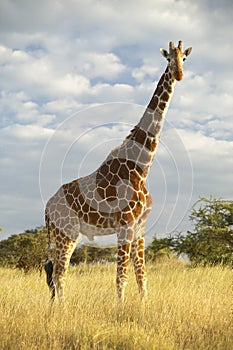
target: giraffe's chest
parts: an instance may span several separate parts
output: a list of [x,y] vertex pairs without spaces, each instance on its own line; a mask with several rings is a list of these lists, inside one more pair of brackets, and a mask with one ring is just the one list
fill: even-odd
[[[143,227],[146,221],[148,215],[151,209],[151,198],[149,194],[147,199],[144,203],[138,202],[131,203],[132,207],[128,204],[124,207],[120,208],[117,205],[115,208],[114,206],[110,212],[109,207],[105,206],[102,209],[100,204],[99,206],[99,210],[91,210],[88,214],[84,214],[79,220],[80,224],[80,232],[91,240],[93,240],[95,236],[100,236],[109,235],[117,233],[128,232],[126,231],[131,230],[136,234],[138,233],[136,231]],[[90,202],[90,207],[92,207]]]

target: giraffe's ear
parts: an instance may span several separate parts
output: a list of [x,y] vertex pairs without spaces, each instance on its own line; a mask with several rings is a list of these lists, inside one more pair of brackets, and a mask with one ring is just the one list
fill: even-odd
[[165,49],[161,48],[160,47],[160,51],[162,55],[166,58],[168,57],[168,53]]
[[191,53],[192,49],[192,47],[189,48],[184,51],[184,53],[186,57]]

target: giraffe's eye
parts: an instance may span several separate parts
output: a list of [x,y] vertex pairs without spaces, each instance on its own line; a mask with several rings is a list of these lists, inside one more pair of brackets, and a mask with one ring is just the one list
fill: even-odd
[[186,59],[186,57],[184,57],[183,60],[184,62]]
[[167,58],[167,61],[170,62],[172,60],[169,58]]

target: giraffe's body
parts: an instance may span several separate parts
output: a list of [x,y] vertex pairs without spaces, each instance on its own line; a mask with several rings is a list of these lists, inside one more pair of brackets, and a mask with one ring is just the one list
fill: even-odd
[[[71,255],[83,234],[93,241],[94,236],[117,234],[118,244],[117,283],[118,297],[124,299],[124,288],[127,283],[128,265],[131,251],[134,264],[137,282],[142,295],[146,295],[146,273],[144,255],[144,238],[146,221],[152,205],[152,199],[146,187],[146,179],[156,151],[165,115],[174,89],[175,81],[182,79],[182,60],[191,52],[190,48],[182,53],[182,41],[176,49],[171,42],[169,54],[163,49],[163,55],[175,60],[175,70],[170,62],[160,80],[153,96],[144,114],[139,122],[119,147],[112,150],[106,159],[96,171],[91,174],[61,186],[55,195],[51,197],[46,206],[45,212],[47,228],[53,231],[56,244],[54,269],[51,262],[47,263],[48,277],[48,283],[52,290],[52,296],[56,295],[53,281],[57,287],[58,295],[62,298],[65,279]],[[53,269],[53,279],[50,278]]]

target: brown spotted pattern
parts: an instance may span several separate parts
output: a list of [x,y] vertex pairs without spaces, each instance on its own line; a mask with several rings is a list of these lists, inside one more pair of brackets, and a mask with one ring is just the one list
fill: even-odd
[[91,240],[96,236],[117,233],[118,242],[117,278],[116,280],[119,299],[124,299],[124,290],[128,277],[128,267],[131,253],[133,261],[136,277],[139,289],[142,295],[146,296],[146,274],[144,254],[144,238],[146,221],[152,205],[152,200],[146,187],[146,179],[157,148],[164,119],[173,91],[176,78],[181,78],[181,61],[179,57],[181,53],[180,44],[178,49],[170,44],[169,54],[163,49],[163,56],[172,58],[172,64],[169,63],[165,72],[160,79],[150,102],[140,121],[133,129],[120,146],[112,150],[106,159],[96,171],[89,175],[70,182],[61,186],[57,192],[49,200],[46,206],[46,225],[49,233],[51,228],[54,234],[56,245],[53,278],[59,296],[62,297],[69,261],[75,247],[83,234]]

